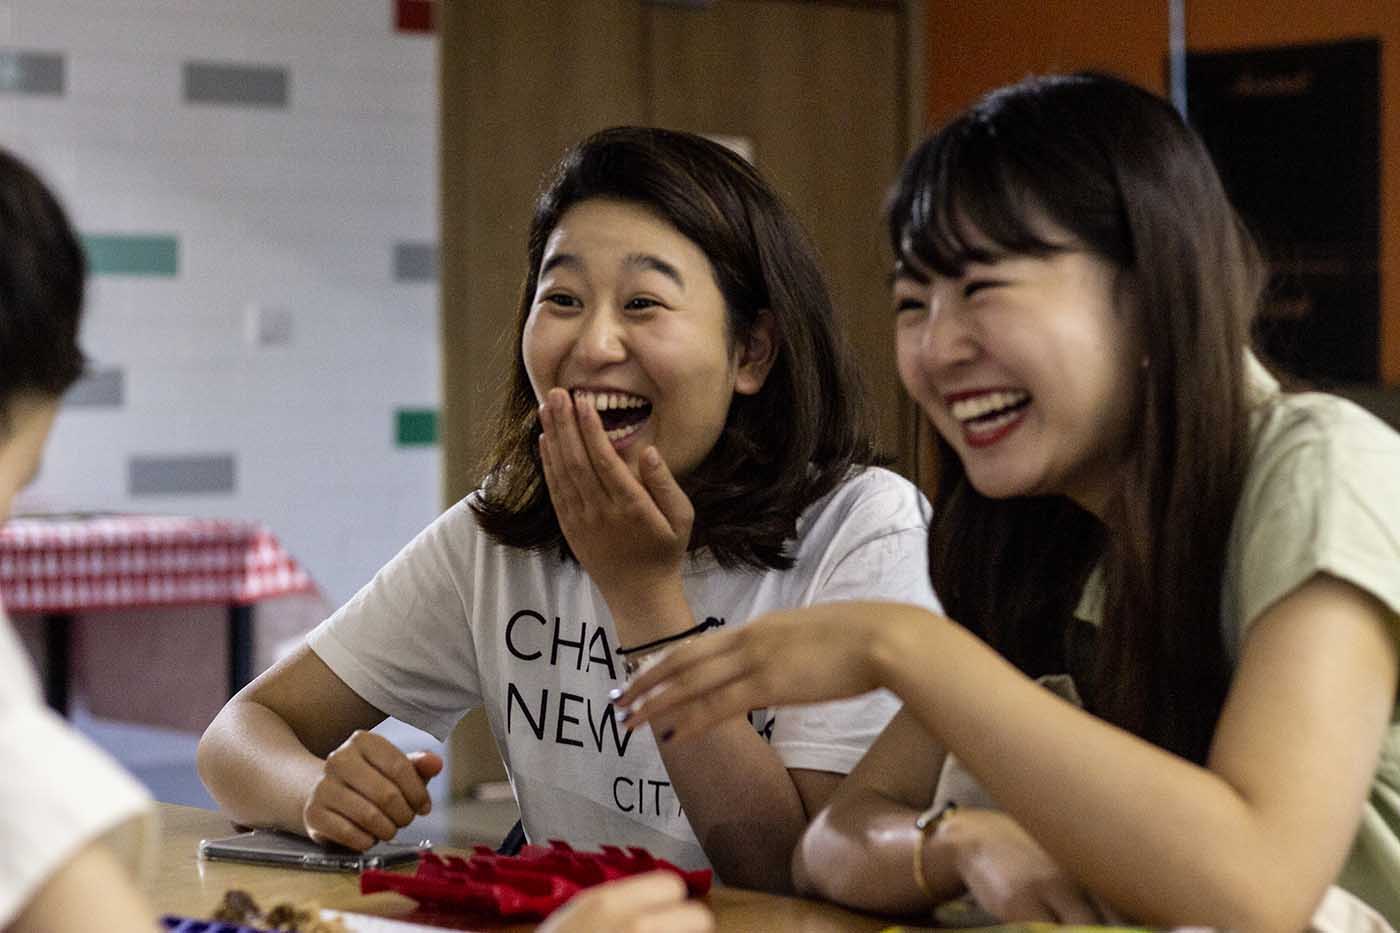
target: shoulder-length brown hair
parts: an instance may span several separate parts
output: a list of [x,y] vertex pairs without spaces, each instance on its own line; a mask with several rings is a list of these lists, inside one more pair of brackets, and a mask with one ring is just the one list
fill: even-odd
[[1249,443],[1244,368],[1248,329],[1263,284],[1261,265],[1201,141],[1165,101],[1114,77],[1080,74],[1029,80],[991,94],[924,143],[906,161],[889,204],[888,229],[897,256],[944,274],[955,274],[967,261],[985,258],[967,236],[974,231],[1005,252],[1044,255],[1058,249],[1038,232],[1037,219],[1047,218],[1117,268],[1121,313],[1134,315],[1143,355],[1128,464],[1102,523],[1063,497],[990,500],[974,491],[952,449],[940,440],[930,544],[931,577],[948,611],[1030,674],[1065,670],[1069,621],[1091,567],[1102,564],[1106,591],[1088,690],[1091,708],[1108,720],[1196,762],[1205,760],[1230,677],[1220,615],[1222,577],[1231,523],[1247,466]]
[[772,313],[776,330],[777,360],[758,394],[733,396],[720,440],[682,484],[696,509],[690,548],[707,547],[722,565],[766,569],[792,566],[785,544],[796,536],[796,521],[803,509],[839,484],[853,466],[874,459],[870,422],[861,381],[834,319],[833,307],[812,245],[795,218],[751,165],[721,145],[692,134],[653,128],[619,127],[601,131],[569,149],[539,196],[528,238],[526,275],[519,302],[512,373],[495,426],[496,443],[483,466],[483,493],[473,504],[477,522],[494,540],[511,547],[567,550],[545,483],[539,458],[537,404],[524,364],[520,341],[532,304],[546,241],[566,211],[585,200],[610,199],[638,205],[660,217],[698,246],[708,258],[726,305],[729,340],[744,341],[761,311]]

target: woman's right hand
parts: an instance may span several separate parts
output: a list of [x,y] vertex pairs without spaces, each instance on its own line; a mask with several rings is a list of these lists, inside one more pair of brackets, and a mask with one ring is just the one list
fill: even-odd
[[1057,865],[1039,844],[1009,815],[995,810],[960,809],[943,821],[929,846],[950,846],[957,873],[979,905],[1002,922],[1046,921],[1091,924],[1102,923],[1106,918],[1089,892]]
[[319,844],[334,843],[362,852],[379,841],[387,841],[419,815],[426,815],[432,808],[426,782],[442,771],[442,757],[432,752],[404,753],[381,735],[358,729],[326,758],[323,772],[303,807],[303,825],[308,836]]

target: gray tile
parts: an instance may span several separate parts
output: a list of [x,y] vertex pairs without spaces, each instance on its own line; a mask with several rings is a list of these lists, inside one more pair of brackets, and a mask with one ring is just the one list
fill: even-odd
[[438,265],[437,248],[434,243],[405,241],[394,244],[394,280],[402,282],[425,281],[435,281],[438,276]]
[[232,454],[210,454],[173,457],[133,457],[128,462],[128,490],[131,495],[208,494],[233,493],[236,488],[236,457]]
[[281,108],[288,107],[289,85],[289,73],[286,67],[206,62],[185,62],[183,68],[183,92],[186,103],[204,103]]
[[87,374],[65,394],[63,401],[64,407],[93,407],[118,408],[124,406],[124,371],[118,369],[94,370]]
[[65,91],[65,60],[62,54],[56,53],[9,50],[0,50],[0,92],[46,95],[63,95]]

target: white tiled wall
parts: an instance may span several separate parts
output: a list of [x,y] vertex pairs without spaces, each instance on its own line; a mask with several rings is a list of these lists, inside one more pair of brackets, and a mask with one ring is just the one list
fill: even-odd
[[[33,163],[56,188],[83,233],[175,236],[179,244],[177,276],[93,278],[83,344],[98,368],[121,370],[125,397],[120,407],[66,408],[59,417],[40,478],[17,505],[23,509],[152,511],[260,519],[268,524],[336,604],[344,600],[438,511],[438,448],[396,444],[396,410],[438,408],[436,283],[394,281],[395,244],[436,241],[436,40],[430,35],[395,32],[390,0],[10,0],[0,3],[0,49],[57,53],[66,63],[63,95],[0,94],[0,143]],[[287,108],[193,104],[183,101],[182,68],[189,61],[275,67],[287,71]],[[126,485],[130,458],[227,454],[236,459],[236,488],[228,494],[131,496]],[[258,346],[248,338],[248,318],[259,305],[290,313],[291,337],[286,345]]]

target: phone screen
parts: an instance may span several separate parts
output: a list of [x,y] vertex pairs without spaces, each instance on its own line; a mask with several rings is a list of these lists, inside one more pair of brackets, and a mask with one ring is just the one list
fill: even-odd
[[431,849],[431,843],[425,840],[415,845],[398,843],[379,843],[362,853],[338,846],[326,847],[301,836],[276,830],[258,829],[223,838],[201,840],[198,847],[198,855],[204,859],[275,865],[313,870],[357,872],[372,868],[382,868],[415,860],[419,853]]

